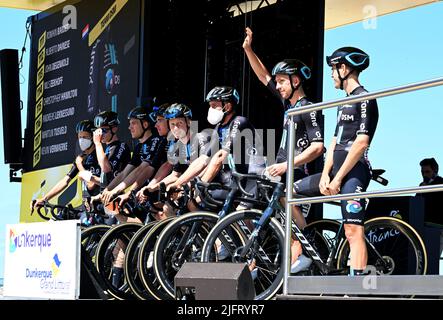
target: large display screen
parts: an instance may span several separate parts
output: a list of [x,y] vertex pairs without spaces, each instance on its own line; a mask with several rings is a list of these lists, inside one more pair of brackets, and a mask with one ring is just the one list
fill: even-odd
[[86,119],[92,120],[99,111],[112,110],[118,112],[122,123],[119,134],[122,140],[129,141],[130,137],[125,120],[129,110],[135,106],[138,93],[139,63],[139,44],[141,0],[111,0],[85,1],[67,1],[48,12],[44,12],[32,17],[31,64],[29,77],[28,118],[25,146],[25,172],[54,167],[72,162],[79,151],[75,129],[76,122]]

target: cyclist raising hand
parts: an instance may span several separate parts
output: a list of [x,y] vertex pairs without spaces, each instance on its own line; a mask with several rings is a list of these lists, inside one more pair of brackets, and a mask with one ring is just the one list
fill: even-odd
[[[267,168],[268,173],[273,177],[280,176],[284,176],[287,170],[287,137],[289,129],[290,120],[286,113],[288,109],[295,108],[307,105],[312,103],[307,99],[302,85],[311,78],[311,72],[308,66],[296,59],[286,59],[276,64],[273,69],[271,74],[264,65],[252,49],[252,42],[253,34],[251,28],[246,28],[246,36],[243,45],[243,47],[252,69],[258,78],[281,102],[285,110],[283,126],[283,133],[280,146],[277,154],[276,163]],[[320,111],[293,117],[296,128],[295,138],[296,142],[296,147],[294,161],[294,177],[295,181],[303,178],[310,174],[307,164],[322,155],[324,151],[323,138],[323,118],[321,112]],[[302,249],[299,242],[296,240],[292,246],[292,263],[291,272],[296,273],[308,267],[312,260],[301,254]],[[300,207],[292,206],[293,210],[292,214],[299,228],[303,229],[306,224],[304,216],[302,215]]]

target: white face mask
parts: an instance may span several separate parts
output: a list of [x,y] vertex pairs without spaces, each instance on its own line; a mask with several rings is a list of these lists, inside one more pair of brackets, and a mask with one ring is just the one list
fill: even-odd
[[84,138],[79,138],[79,145],[81,150],[84,151],[88,149],[92,144],[92,140]]
[[223,119],[224,113],[222,110],[215,109],[213,108],[209,108],[208,113],[207,119],[210,124],[215,125],[217,124]]

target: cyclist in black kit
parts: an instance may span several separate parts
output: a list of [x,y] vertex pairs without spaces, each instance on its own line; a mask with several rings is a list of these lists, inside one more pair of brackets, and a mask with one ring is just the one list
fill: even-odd
[[[101,186],[103,190],[126,166],[129,162],[131,156],[129,147],[126,143],[119,140],[117,133],[120,122],[117,113],[112,111],[103,111],[95,116],[94,120],[94,124],[97,129],[94,131],[93,138],[96,150],[98,161],[102,170],[101,179]],[[104,150],[102,143],[103,143],[107,146]]]
[[[284,119],[284,128],[281,143],[277,154],[276,163],[267,168],[268,173],[273,177],[280,176],[284,176],[287,170],[287,152],[288,134],[290,121],[286,110],[311,104],[304,93],[303,87],[303,83],[311,78],[311,70],[302,62],[295,59],[286,59],[276,64],[273,69],[271,75],[267,69],[252,49],[252,32],[250,28],[246,28],[246,36],[243,45],[244,50],[248,58],[251,67],[258,78],[281,102],[285,110]],[[323,137],[324,133],[323,124],[323,119],[321,111],[317,111],[296,116],[293,118],[296,125],[295,141],[296,140],[294,163],[294,180],[296,181],[305,177],[313,172],[309,172],[307,164],[313,161],[323,154],[324,150]],[[313,260],[302,255],[302,248],[299,242],[295,241],[292,247],[291,254],[291,272],[296,273],[308,267]],[[292,214],[299,228],[303,229],[307,223],[299,207],[292,206],[293,213]]]
[[[167,162],[171,168],[169,175],[162,180],[154,178],[145,189],[152,191],[157,190],[161,181],[168,186],[175,183],[182,174],[186,171],[193,160],[197,159],[199,150],[201,154],[206,153],[205,147],[208,142],[201,138],[202,135],[191,133],[192,110],[184,104],[180,103],[174,103],[166,109],[163,115],[169,126],[171,139],[168,149],[168,160]],[[177,187],[182,184],[176,185],[174,186]]]
[[[206,182],[214,181],[226,185],[230,185],[232,179],[230,169],[227,163],[227,155],[232,154],[238,171],[242,173],[247,173],[249,164],[249,155],[255,152],[256,137],[255,129],[246,117],[236,116],[235,107],[239,103],[240,97],[236,89],[226,86],[220,86],[212,89],[207,95],[206,100],[209,104],[208,114],[207,119],[209,123],[216,126],[210,134],[205,130],[197,135],[192,141],[191,160],[197,156],[197,150],[199,151],[199,155],[197,159],[192,161],[184,173],[179,177],[175,183],[170,185],[168,188],[177,188],[186,183],[199,174],[202,180]],[[210,191],[212,197],[219,200],[224,200],[227,195],[227,191],[223,190]],[[197,196],[196,203],[189,203],[192,211],[198,210],[198,205],[201,199]],[[253,193],[252,184],[245,187],[248,192]],[[245,138],[243,144],[242,137]]]
[[[213,88],[207,95],[206,100],[209,104],[208,116],[207,119],[209,123],[216,126],[212,135],[209,149],[212,154],[211,159],[201,179],[202,181],[209,182],[213,181],[228,186],[232,184],[231,170],[226,162],[228,155],[232,154],[237,171],[241,173],[249,173],[250,156],[256,154],[261,155],[259,138],[255,131],[254,127],[246,117],[236,115],[235,107],[239,104],[240,97],[236,89],[226,86]],[[219,200],[225,200],[229,191],[223,190],[216,190],[210,193],[212,197]],[[257,269],[254,260],[248,262],[249,269],[253,278],[257,277]],[[245,189],[248,193],[254,194],[256,190],[256,183],[247,182]],[[253,206],[249,203],[241,202],[237,208],[237,210],[247,209]],[[221,258],[225,249],[223,245],[217,242],[217,250]],[[214,147],[220,151],[213,153]],[[200,199],[197,199],[197,206]]]
[[89,120],[82,120],[76,124],[76,131],[80,148],[82,152],[81,154],[77,156],[68,174],[63,178],[42,198],[36,199],[35,202],[31,203],[31,208],[36,208],[42,206],[43,204],[62,192],[69,184],[69,182],[77,176],[82,180],[82,191],[83,203],[86,204],[88,199],[92,196],[97,195],[100,191],[100,176],[101,170],[97,158],[95,146],[92,142],[92,137],[94,126],[93,122]]
[[[378,109],[376,100],[367,100],[351,105],[343,105],[338,107],[338,113],[336,130],[326,157],[323,173],[296,182],[294,186],[297,193],[308,195],[331,195],[361,192],[365,191],[371,179],[371,168],[367,156],[367,152],[375,132],[378,120]],[[360,49],[352,47],[344,47],[336,50],[331,56],[326,57],[327,63],[332,69],[332,76],[335,88],[344,90],[348,96],[363,94],[367,92],[359,83],[359,74],[369,66],[369,56]],[[350,245],[350,275],[361,275],[366,268],[367,260],[367,251],[364,236],[365,199],[341,200],[341,208],[344,221],[345,234]]]
[[[128,199],[131,191],[135,191],[142,187],[155,173],[163,162],[166,160],[166,138],[153,135],[151,131],[150,116],[147,109],[143,107],[136,107],[131,110],[128,115],[130,133],[133,139],[137,139],[139,142],[136,146],[130,162],[120,174],[115,177],[102,193],[101,199],[104,204],[108,203],[130,186],[128,193],[119,196],[119,206],[121,207]],[[123,278],[123,266],[125,258],[123,248],[123,244],[120,245],[115,258],[112,269],[112,284],[118,288]],[[115,214],[115,216],[120,223],[131,222],[144,223],[147,217],[147,212],[143,210],[137,210],[135,219],[121,214]]]
[[[226,86],[220,86],[212,89],[207,95],[206,100],[209,104],[209,107],[207,119],[209,123],[216,126],[208,149],[211,153],[211,159],[201,179],[206,182],[215,181],[228,186],[231,182],[231,172],[226,160],[228,155],[232,153],[237,172],[248,173],[250,155],[255,154],[257,150],[255,145],[260,146],[257,142],[258,137],[253,126],[246,117],[237,115],[235,108],[239,103],[240,97],[236,89]],[[220,190],[211,194],[215,199],[225,199],[228,191]],[[247,192],[254,193],[251,189]],[[241,137],[245,138],[244,142]]]
[[[139,142],[136,146],[130,162],[125,168],[105,189],[102,194],[102,202],[107,203],[121,193],[130,186],[130,191],[140,189],[145,182],[151,178],[166,159],[166,138],[155,136],[152,134],[149,122],[149,114],[145,107],[136,107],[130,111],[128,115],[130,132],[133,139],[137,139]],[[127,200],[129,192],[125,195],[121,196],[120,206]],[[128,220],[126,216],[117,215],[117,219],[122,222]],[[137,217],[134,221],[143,222],[145,217]]]
[[[97,159],[101,169],[100,182],[100,191],[103,191],[108,185],[126,166],[129,163],[131,155],[129,146],[124,142],[120,141],[117,135],[119,121],[117,113],[112,111],[103,111],[96,115],[94,119],[94,124],[96,128],[93,134],[93,140],[96,149]],[[111,216],[103,221],[109,225],[115,224],[117,221],[114,216]],[[104,143],[106,147],[104,149],[102,143]]]
[[[148,185],[144,187],[137,192],[137,197],[141,203],[147,200],[146,196],[144,196],[144,192],[153,192],[157,190],[160,182],[170,174],[172,170],[172,164],[166,161],[160,166],[155,176],[150,180]],[[165,103],[158,107],[154,107],[154,111],[150,113],[150,117],[156,128],[160,136],[165,137],[170,135],[170,129],[169,131],[168,121],[165,117],[165,111],[170,105],[169,103]],[[168,140],[167,149],[168,151],[170,145],[172,142]]]

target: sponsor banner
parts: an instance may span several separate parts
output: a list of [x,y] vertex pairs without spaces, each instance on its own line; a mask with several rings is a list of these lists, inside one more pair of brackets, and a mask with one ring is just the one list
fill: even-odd
[[77,220],[65,221],[33,223],[6,225],[5,261],[4,274],[4,296],[13,297],[45,299],[75,299],[79,298],[80,274],[80,226]]

